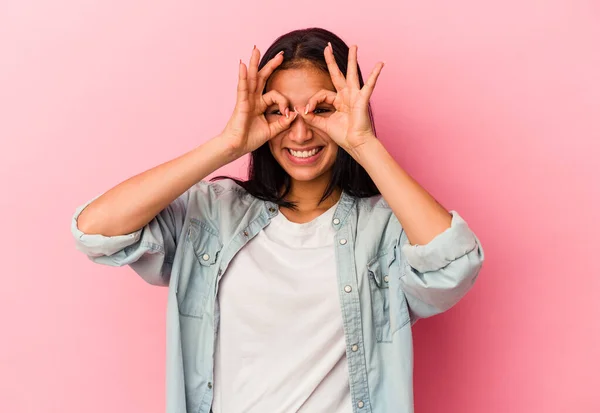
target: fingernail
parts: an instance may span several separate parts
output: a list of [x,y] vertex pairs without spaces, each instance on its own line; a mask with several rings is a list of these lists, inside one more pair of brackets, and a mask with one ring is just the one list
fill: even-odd
[[284,54],[284,51],[283,50],[278,53],[277,53],[276,57],[277,56]]
[[286,108],[285,110],[285,114],[286,118],[289,118],[289,108]]
[[253,50],[256,49],[256,45],[254,45],[253,48]]
[[298,112],[298,111],[296,107],[294,105],[294,110],[297,114]]
[[310,105],[308,104],[305,109],[305,110],[304,114],[307,115],[309,111],[309,107]]
[[328,42],[328,45],[331,49],[332,51],[332,47],[331,42]]

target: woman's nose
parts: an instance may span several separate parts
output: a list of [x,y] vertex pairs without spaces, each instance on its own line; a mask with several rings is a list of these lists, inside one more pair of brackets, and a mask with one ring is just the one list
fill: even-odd
[[311,139],[312,139],[312,130],[300,115],[297,115],[296,119],[292,123],[290,127],[290,132],[288,136],[293,142],[302,143]]

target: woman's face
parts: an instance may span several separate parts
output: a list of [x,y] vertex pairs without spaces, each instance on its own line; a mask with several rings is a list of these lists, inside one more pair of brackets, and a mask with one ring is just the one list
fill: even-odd
[[[271,152],[277,161],[293,180],[306,182],[320,179],[329,182],[333,166],[337,155],[338,145],[324,132],[309,126],[299,114],[289,128],[269,141],[269,145]],[[267,91],[275,90],[281,94],[288,100],[290,112],[296,107],[298,111],[303,110],[311,97],[320,90],[325,89],[335,91],[330,75],[312,66],[287,69],[275,72],[267,83]],[[324,103],[318,105],[314,112],[318,116],[329,117],[335,110],[332,105]],[[277,116],[283,116],[276,105],[266,109],[266,117],[269,122],[277,121]]]

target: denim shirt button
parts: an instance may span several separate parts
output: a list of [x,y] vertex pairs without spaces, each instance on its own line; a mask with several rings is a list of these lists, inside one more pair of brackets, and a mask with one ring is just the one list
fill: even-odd
[[344,288],[344,290],[346,293],[350,293],[352,291],[352,287],[350,285],[346,285]]
[[356,344],[352,346],[351,349],[353,352],[359,351],[358,350],[358,345]]
[[384,276],[384,280],[387,284],[389,281],[389,276],[387,275]]
[[335,225],[338,225],[340,222],[341,221],[337,218],[336,217],[333,221],[334,226]]
[[348,242],[347,241],[346,239],[342,239],[338,242],[342,245],[344,245]]
[[204,254],[202,257],[202,258],[204,261],[208,261],[210,257],[209,254]]
[[357,404],[358,408],[362,408],[364,407],[364,403],[361,399]]

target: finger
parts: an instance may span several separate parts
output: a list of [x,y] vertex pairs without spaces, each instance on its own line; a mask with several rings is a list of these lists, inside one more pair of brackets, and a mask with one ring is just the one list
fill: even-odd
[[289,102],[283,95],[276,91],[272,90],[262,96],[262,102],[263,107],[259,109],[263,112],[269,107],[273,105],[277,105],[281,113],[284,117],[289,118]]
[[333,84],[337,91],[344,89],[346,85],[346,80],[344,77],[342,72],[340,71],[335,59],[332,47],[330,42],[325,49],[324,54],[327,65]]
[[255,45],[252,51],[250,62],[248,69],[248,85],[249,93],[255,93],[256,91],[257,81],[258,65],[260,57],[260,53]]
[[384,66],[384,62],[379,62],[372,71],[369,77],[362,90],[366,91],[365,92],[365,97],[367,101],[371,96],[376,85],[377,80]]
[[360,85],[358,75],[357,50],[358,49],[356,45],[352,45],[349,51],[348,60],[348,67],[346,79],[348,85],[355,88],[359,89]]
[[305,113],[305,110],[300,110],[295,107],[294,109],[303,120],[309,125],[325,132],[327,131],[327,118],[322,117],[315,114],[311,112]]
[[243,102],[248,102],[248,90],[247,73],[247,69],[244,63],[243,64],[240,58],[238,78],[237,95],[237,103],[238,105]]
[[291,112],[288,117],[282,116],[278,117],[277,121],[269,123],[269,127],[271,132],[271,137],[275,137],[278,134],[289,128],[291,124],[296,118],[296,117],[300,115],[296,112]]
[[322,103],[326,103],[333,106],[336,98],[337,97],[337,93],[327,89],[323,89],[313,95],[309,100],[306,105],[304,109],[304,114],[308,114],[309,112],[313,112],[318,105]]
[[284,61],[283,57],[284,51],[280,51],[277,55],[270,60],[258,73],[258,77],[256,91],[260,93],[263,91],[267,80],[278,66]]

